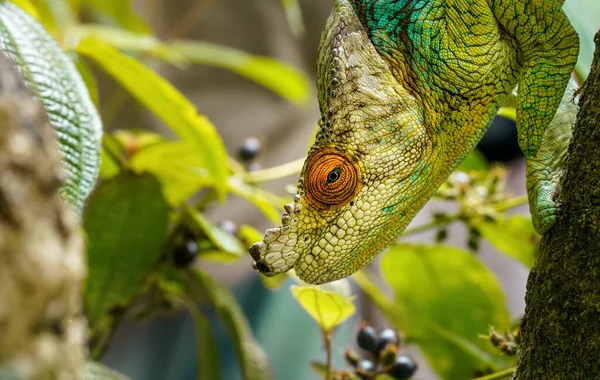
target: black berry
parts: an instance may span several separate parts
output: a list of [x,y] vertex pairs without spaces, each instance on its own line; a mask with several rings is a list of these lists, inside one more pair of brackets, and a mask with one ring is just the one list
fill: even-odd
[[388,374],[395,378],[399,380],[409,379],[415,372],[417,368],[417,366],[413,359],[408,356],[404,355],[399,355],[396,360],[392,367],[388,370]]
[[196,241],[191,239],[187,239],[181,244],[176,247],[173,252],[173,258],[175,265],[181,267],[185,267],[189,265],[196,257],[198,253],[198,247]]
[[219,227],[223,230],[235,236],[237,236],[237,235],[239,231],[237,226],[233,221],[229,220],[223,220],[223,221],[219,223]]
[[398,334],[394,330],[390,328],[387,328],[382,330],[379,334],[379,336],[380,340],[385,342],[386,343],[397,344],[399,343],[399,339]]
[[378,337],[374,328],[370,326],[361,326],[358,332],[357,337],[357,343],[359,347],[365,350],[370,352],[374,352],[378,348],[379,342]]
[[241,146],[240,146],[238,151],[238,155],[240,159],[245,161],[249,161],[255,158],[260,153],[261,147],[261,143],[259,139],[254,137],[250,137],[245,139]]
[[356,374],[362,379],[369,379],[371,375],[375,368],[375,364],[372,361],[368,360],[361,360],[358,364],[356,368]]
[[378,345],[376,349],[376,353],[380,353],[383,350],[389,345],[399,346],[399,338],[397,334],[392,328],[387,328],[382,330],[379,334],[378,339]]

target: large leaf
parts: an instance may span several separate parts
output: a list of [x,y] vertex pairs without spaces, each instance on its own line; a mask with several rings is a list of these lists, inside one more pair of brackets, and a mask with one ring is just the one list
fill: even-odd
[[112,76],[139,101],[164,122],[186,143],[193,144],[201,155],[206,168],[213,179],[212,184],[221,197],[225,197],[226,179],[228,174],[227,163],[227,156],[221,139],[212,123],[197,111],[194,105],[170,84],[157,74],[134,59],[123,54],[112,47],[94,38],[86,38],[77,46],[77,51],[93,60]]
[[135,32],[146,33],[150,33],[151,29],[147,23],[140,17],[136,13],[133,8],[130,0],[82,0],[83,3],[100,12],[112,18],[114,22],[127,29]]
[[535,262],[538,250],[539,240],[539,236],[534,230],[530,217],[517,215],[496,221],[485,221],[478,225],[483,237],[492,244],[495,248],[519,261],[528,267],[531,268]]
[[86,362],[86,364],[83,376],[83,380],[129,380],[129,378],[111,369],[100,363],[92,361]]
[[486,351],[491,349],[489,343],[477,336],[487,334],[490,324],[501,330],[510,327],[510,320],[501,287],[493,273],[468,252],[453,247],[416,245],[398,245],[391,248],[382,261],[382,273],[384,279],[392,289],[395,297],[395,303],[399,305],[393,316],[395,324],[403,330],[411,340],[416,341],[440,377],[446,379],[466,379],[471,377],[476,370],[486,366],[494,368],[497,364]]
[[0,1],[0,49],[8,53],[36,95],[40,98],[52,125],[56,131],[67,175],[66,182],[62,190],[65,197],[79,212],[95,183],[99,171],[100,145],[102,134],[102,124],[83,81],[73,63],[63,52],[55,41],[32,17],[10,2]]
[[168,206],[162,195],[160,183],[150,175],[139,176],[124,172],[99,186],[90,199],[89,206],[86,210],[84,221],[85,230],[88,236],[88,276],[84,297],[86,313],[92,330],[99,324],[104,316],[114,308],[127,306],[142,289],[144,281],[153,268],[161,253],[166,239],[168,215]]
[[192,285],[204,295],[214,307],[230,335],[236,350],[240,364],[243,380],[268,380],[273,379],[272,369],[268,357],[259,344],[253,334],[250,326],[239,305],[233,296],[227,288],[215,282],[212,278],[202,271],[197,270],[186,272],[188,280],[190,280]]
[[146,172],[154,174],[162,183],[165,196],[171,205],[177,206],[183,203],[203,186],[209,186],[213,183],[205,167],[204,157],[194,144],[179,142],[161,142],[140,151],[133,156],[130,163],[135,172]]
[[257,57],[236,49],[203,42],[181,40],[169,44],[170,49],[182,55],[194,63],[204,64],[229,69],[258,83],[298,105],[307,105],[309,98],[309,85],[305,74],[290,66],[268,57]]
[[307,286],[306,287],[292,286],[291,289],[294,296],[299,303],[317,323],[324,332],[329,332],[343,322],[355,312],[355,308],[351,298],[347,298],[336,292],[321,289],[317,287]]
[[88,24],[72,26],[67,31],[68,35],[79,38],[86,38],[93,37],[118,49],[130,52],[141,52],[149,54],[174,64],[192,63],[212,66],[227,69],[254,81],[259,84],[298,105],[306,105],[309,100],[309,91],[310,87],[307,76],[302,72],[290,65],[268,57],[255,56],[239,50],[219,45],[203,42],[187,40],[177,40],[169,43],[163,42],[152,35],[132,32],[104,25]]

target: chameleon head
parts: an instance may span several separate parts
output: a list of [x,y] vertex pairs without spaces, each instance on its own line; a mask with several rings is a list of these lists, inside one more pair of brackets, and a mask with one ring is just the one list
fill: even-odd
[[315,144],[310,150],[298,181],[298,193],[291,204],[286,205],[281,227],[266,230],[264,239],[250,247],[249,251],[255,262],[254,267],[264,275],[272,276],[294,268],[297,275],[306,282],[316,284],[333,281],[350,275],[368,263],[397,236],[435,190],[427,185],[433,169],[425,163],[431,161],[433,138],[424,126],[424,111],[415,98],[395,78],[387,64],[375,50],[348,0],[337,0],[323,33],[318,55],[318,79],[319,101],[322,116]]

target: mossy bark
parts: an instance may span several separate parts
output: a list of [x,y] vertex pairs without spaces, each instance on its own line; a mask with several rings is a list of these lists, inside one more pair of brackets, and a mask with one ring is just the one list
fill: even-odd
[[86,324],[81,312],[81,287],[85,271],[83,255],[83,243],[78,220],[67,204],[56,195],[64,179],[55,135],[40,104],[25,87],[17,70],[4,54],[0,52],[0,380],[65,380],[82,378],[85,355],[85,340]]
[[561,205],[561,214],[555,226],[543,236],[539,257],[529,276],[527,287],[525,315],[522,322],[522,340],[514,379],[562,379],[600,379],[600,32],[595,36],[596,52],[590,75],[582,91],[578,116],[569,150],[564,174],[557,200]]

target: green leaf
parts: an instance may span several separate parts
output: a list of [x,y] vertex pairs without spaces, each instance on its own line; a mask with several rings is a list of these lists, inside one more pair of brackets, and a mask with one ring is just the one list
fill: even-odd
[[73,63],[48,33],[34,19],[12,3],[4,1],[0,3],[0,49],[6,52],[16,64],[25,79],[43,104],[51,124],[56,131],[67,177],[62,193],[70,204],[79,212],[96,182],[100,163],[100,145],[102,134],[102,124],[84,83]]
[[490,325],[502,329],[510,327],[510,320],[501,286],[494,274],[470,253],[453,247],[439,246],[411,245],[394,245],[384,257],[381,264],[383,278],[391,288],[395,297],[394,314],[390,316],[396,326],[406,332],[409,338],[417,343],[439,376],[445,379],[469,379],[474,371],[484,366],[497,367],[497,362],[488,354],[493,351],[488,342],[478,337],[481,334],[486,334]]
[[229,333],[233,341],[240,364],[243,380],[268,380],[273,379],[272,369],[267,355],[257,341],[252,332],[251,328],[238,303],[228,289],[214,281],[211,277],[199,270],[185,272],[186,276],[193,286],[203,293],[215,309]]
[[517,215],[496,221],[484,221],[478,226],[483,237],[495,247],[499,251],[506,254],[519,261],[529,268],[531,268],[535,262],[537,256],[539,245],[539,236],[534,229],[530,217]]
[[302,14],[301,9],[299,5],[298,0],[281,0],[282,4],[284,8],[287,20],[290,30],[295,38],[299,38],[303,36],[305,32],[304,24],[302,18]]
[[29,0],[8,0],[12,3],[16,5],[21,9],[27,13],[37,21],[39,22],[41,21],[39,12],[36,6]]
[[77,56],[76,62],[76,66],[80,75],[83,79],[91,99],[97,108],[99,104],[99,96],[97,83],[95,77],[90,68],[88,64],[81,58]]
[[74,25],[67,30],[67,34],[78,39],[93,37],[120,50],[146,53],[174,64],[194,63],[227,69],[256,82],[286,99],[299,106],[306,106],[310,100],[309,96],[310,86],[306,74],[286,63],[267,57],[255,56],[236,49],[204,42],[185,40],[177,40],[166,44],[150,34],[133,33],[125,30],[104,25],[87,24],[85,25]]
[[258,187],[248,185],[240,178],[236,176],[230,176],[227,183],[228,189],[231,193],[240,197],[255,205],[271,222],[277,225],[281,223],[281,216],[282,212],[278,211],[274,206],[277,205],[283,207],[284,203],[283,199],[273,194]]
[[254,56],[239,50],[204,42],[179,40],[169,44],[169,49],[182,55],[191,62],[225,68],[237,73],[254,81],[296,104],[303,107],[308,104],[310,87],[306,75],[300,71],[288,65],[271,58]]
[[36,0],[36,5],[38,5],[38,9],[44,25],[50,28],[50,30],[54,33],[57,27],[61,29],[59,34],[62,34],[62,29],[72,24],[79,22],[75,9],[72,5],[70,0]]
[[66,30],[66,34],[73,39],[95,38],[120,50],[136,53],[147,53],[174,64],[186,62],[186,57],[170,48],[157,38],[150,34],[136,33],[121,28],[98,24],[80,24],[71,26]]
[[206,168],[203,156],[194,144],[179,142],[162,142],[146,148],[136,153],[132,158],[130,162],[132,169],[139,173],[146,172],[154,174],[162,183],[165,196],[169,203],[174,206],[180,205],[192,196],[202,187],[212,185],[212,181]]
[[306,287],[292,286],[291,289],[293,294],[296,299],[312,318],[316,321],[323,331],[328,332],[335,328],[349,317],[355,312],[355,308],[351,298],[346,298],[338,293],[333,291],[326,291],[316,287]]
[[100,363],[92,361],[88,361],[86,364],[83,376],[83,380],[129,380],[129,378],[115,371]]
[[172,129],[186,143],[192,144],[196,147],[211,178],[213,186],[223,200],[226,193],[226,178],[228,174],[226,153],[220,137],[211,122],[197,111],[194,105],[170,84],[158,75],[134,59],[123,54],[106,44],[96,39],[86,38],[77,46],[77,51],[93,60],[112,76],[126,89],[145,106]]
[[134,32],[145,33],[151,33],[152,31],[148,24],[140,17],[134,11],[130,0],[83,0],[83,3],[91,7],[95,10],[99,11],[110,17],[118,24],[124,28]]
[[84,227],[88,237],[88,276],[84,296],[86,314],[92,331],[98,326],[105,315],[117,307],[125,307],[142,290],[145,280],[154,267],[164,247],[167,233],[168,206],[162,195],[160,184],[156,179],[149,175],[138,176],[131,173],[123,172],[109,181],[102,183],[92,195],[84,216]]
[[198,211],[186,205],[184,206],[186,215],[192,221],[196,228],[202,230],[215,246],[225,252],[240,256],[245,253],[245,251],[238,239],[233,235],[228,232],[221,229],[214,225]]

